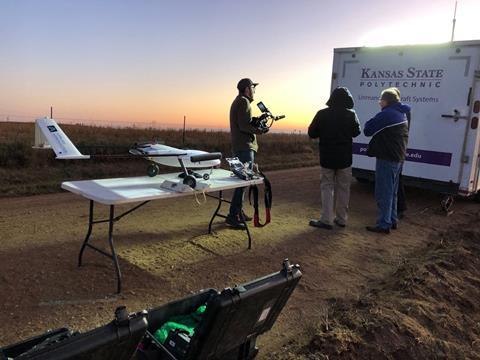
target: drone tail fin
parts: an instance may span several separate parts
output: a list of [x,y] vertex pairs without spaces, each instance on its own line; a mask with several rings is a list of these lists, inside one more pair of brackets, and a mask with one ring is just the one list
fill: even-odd
[[56,155],[56,159],[89,159],[90,155],[83,155],[76,147],[59,126],[54,119],[44,117],[36,120],[35,127],[35,143],[34,148],[43,148],[41,149],[52,148]]

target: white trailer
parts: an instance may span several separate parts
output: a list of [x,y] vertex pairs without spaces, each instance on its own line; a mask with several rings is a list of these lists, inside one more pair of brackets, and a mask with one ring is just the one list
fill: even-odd
[[[480,113],[480,40],[478,41],[462,41],[431,45],[343,48],[334,49],[332,89],[339,86],[347,87],[351,92],[355,102],[355,107],[362,126],[380,110],[378,102],[381,90],[390,87],[397,87],[401,93],[402,102],[412,105],[412,112],[406,161],[403,170],[404,179],[406,184],[438,191],[450,195],[461,195],[466,196],[477,194],[480,189],[479,171],[480,165],[479,149],[480,145],[479,117]],[[359,179],[373,179],[376,160],[365,155],[369,139],[362,134],[354,140],[353,153],[353,175]]]

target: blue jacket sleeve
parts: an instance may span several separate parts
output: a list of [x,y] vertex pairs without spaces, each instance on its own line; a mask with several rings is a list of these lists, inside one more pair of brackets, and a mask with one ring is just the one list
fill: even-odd
[[386,125],[385,120],[385,115],[383,112],[379,112],[381,113],[376,114],[373,118],[367,121],[364,128],[364,135],[368,137],[372,136]]

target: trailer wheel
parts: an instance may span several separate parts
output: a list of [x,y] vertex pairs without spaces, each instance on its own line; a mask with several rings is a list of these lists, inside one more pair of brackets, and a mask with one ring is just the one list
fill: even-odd
[[473,200],[478,203],[480,203],[480,191],[476,193],[473,195]]
[[153,164],[149,164],[147,168],[147,173],[149,177],[155,177],[159,172],[159,167],[155,164],[151,163]]
[[445,195],[441,201],[441,207],[442,211],[444,211],[446,215],[449,215],[453,213],[453,212],[452,208],[454,203],[454,196],[452,195]]

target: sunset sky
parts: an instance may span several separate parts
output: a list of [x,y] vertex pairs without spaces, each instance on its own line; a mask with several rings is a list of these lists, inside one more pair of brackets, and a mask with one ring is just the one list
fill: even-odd
[[[171,127],[180,127],[186,114],[188,127],[205,128],[228,128],[228,109],[237,92],[236,84],[241,77],[250,77],[259,84],[255,100],[262,100],[275,114],[284,114],[288,117],[275,125],[278,130],[304,132],[317,110],[323,107],[329,95],[333,52],[333,48],[369,45],[445,42],[450,40],[455,0],[358,1],[316,0],[169,0],[0,0],[0,121],[32,121],[37,117],[49,115],[50,106],[54,106],[54,117],[62,121],[97,121],[103,125],[114,122],[151,123]],[[460,0],[458,4],[455,40],[480,39],[480,0]]]

